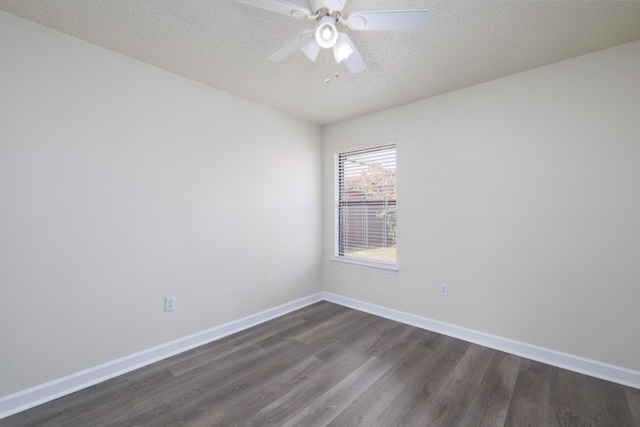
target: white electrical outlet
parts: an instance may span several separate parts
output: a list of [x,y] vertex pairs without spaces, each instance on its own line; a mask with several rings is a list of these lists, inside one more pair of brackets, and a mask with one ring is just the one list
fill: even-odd
[[440,283],[439,288],[441,297],[442,296],[448,296],[448,285],[444,283]]
[[166,297],[165,300],[165,312],[174,311],[175,309],[175,297]]

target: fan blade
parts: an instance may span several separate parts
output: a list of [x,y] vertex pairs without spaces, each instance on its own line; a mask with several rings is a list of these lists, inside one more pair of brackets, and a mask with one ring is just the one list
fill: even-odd
[[306,30],[293,38],[281,46],[269,55],[267,59],[274,61],[280,61],[286,58],[302,47],[310,37],[313,37],[313,30]]
[[353,30],[396,30],[405,31],[422,30],[426,28],[429,18],[429,14],[427,10],[411,10],[409,11],[387,11],[365,12],[360,12],[350,15],[347,21],[349,27]]
[[289,16],[293,16],[299,19],[303,19],[311,16],[311,12],[305,8],[288,2],[283,0],[236,0],[237,2],[253,6],[285,15]]
[[351,48],[352,52],[343,60],[346,66],[352,74],[360,72],[366,69],[367,66],[362,57],[355,46],[350,38],[346,33],[342,33],[340,36],[343,41]]

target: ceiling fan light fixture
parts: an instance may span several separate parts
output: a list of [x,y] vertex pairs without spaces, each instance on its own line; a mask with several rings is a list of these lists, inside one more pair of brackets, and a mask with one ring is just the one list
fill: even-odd
[[318,56],[320,51],[320,47],[316,41],[312,36],[301,48],[303,52],[311,61],[315,62]]
[[352,47],[347,43],[344,37],[340,35],[336,43],[333,47],[333,51],[335,58],[336,62],[339,63],[348,58],[354,51]]
[[318,45],[323,48],[332,48],[336,43],[338,39],[338,34],[337,30],[335,26],[335,19],[329,16],[325,16],[319,20],[319,23],[315,31],[315,38]]
[[336,26],[340,24],[356,31],[408,31],[425,30],[430,15],[426,9],[357,12],[345,17],[341,16],[347,0],[307,0],[310,9],[284,0],[234,0],[241,3],[304,20],[315,21],[315,27],[304,31],[278,48],[267,57],[269,60],[280,61],[288,57],[298,50],[302,50],[308,58],[315,62],[319,55],[320,49],[332,49],[336,62],[343,63],[353,75],[367,69],[366,63],[355,45],[347,33],[339,33]]

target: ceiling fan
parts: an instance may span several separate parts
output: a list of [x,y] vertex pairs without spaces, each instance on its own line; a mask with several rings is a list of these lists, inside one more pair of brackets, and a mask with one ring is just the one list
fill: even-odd
[[304,31],[282,45],[268,56],[268,60],[279,61],[285,59],[299,49],[310,59],[315,62],[321,49],[332,49],[336,62],[339,63],[343,61],[351,73],[357,73],[366,69],[366,64],[350,38],[346,33],[338,31],[337,24],[343,25],[355,31],[376,31],[397,30],[406,31],[421,30],[426,28],[429,16],[428,11],[423,9],[400,11],[381,11],[359,12],[353,13],[345,18],[341,15],[347,0],[308,0],[310,9],[282,0],[235,0],[241,3],[268,10],[302,20],[317,21],[314,29]]

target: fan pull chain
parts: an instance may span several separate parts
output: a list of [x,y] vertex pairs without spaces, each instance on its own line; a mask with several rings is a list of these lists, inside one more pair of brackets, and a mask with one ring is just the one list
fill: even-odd
[[340,76],[337,70],[333,71],[335,65],[337,68],[337,64],[334,64],[333,57],[331,49],[321,49],[325,52],[322,55],[322,59],[325,70],[327,77],[326,76],[323,83],[327,84],[331,83],[333,78],[338,79]]

